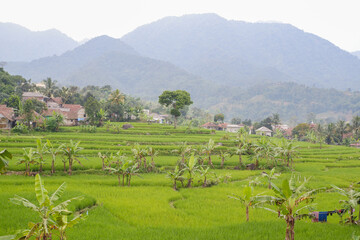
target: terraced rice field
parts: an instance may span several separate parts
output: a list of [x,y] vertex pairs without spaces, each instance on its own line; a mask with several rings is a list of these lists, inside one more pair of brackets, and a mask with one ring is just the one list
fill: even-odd
[[[223,140],[225,133],[219,132],[210,135],[210,131],[194,129],[192,134],[186,134],[183,128],[174,130],[172,126],[135,123],[133,129],[123,130],[118,134],[111,133],[104,128],[98,128],[96,133],[82,133],[78,127],[63,128],[60,133],[35,133],[31,135],[0,135],[0,149],[6,148],[15,155],[9,166],[9,171],[24,171],[24,166],[15,165],[21,156],[22,148],[35,147],[37,138],[48,139],[57,144],[65,143],[70,140],[81,141],[82,153],[84,155],[83,166],[74,164],[74,176],[69,176],[62,172],[63,165],[61,159],[56,164],[57,174],[50,176],[50,164],[45,165],[45,172],[42,177],[48,190],[53,191],[63,182],[68,182],[68,187],[64,199],[79,195],[85,196],[84,202],[72,204],[71,208],[75,210],[91,207],[88,211],[89,217],[68,232],[68,239],[279,239],[284,239],[286,224],[273,213],[262,209],[250,209],[250,221],[246,223],[245,210],[239,202],[227,197],[233,193],[241,195],[243,187],[252,179],[261,174],[262,170],[251,171],[233,169],[238,163],[238,157],[234,156],[225,163],[225,168],[220,170],[220,159],[217,155],[213,158],[216,176],[232,176],[228,182],[208,187],[181,188],[177,191],[172,190],[172,182],[166,176],[166,171],[172,169],[180,157],[172,151],[178,148],[178,144],[186,141],[191,145],[205,144],[210,138],[221,145],[216,151],[234,146],[235,135],[231,135],[229,140]],[[317,145],[299,142],[299,154],[295,161],[294,172],[286,171],[274,182],[279,185],[283,179],[293,174],[303,177],[311,177],[309,188],[328,187],[333,184],[341,187],[348,187],[351,183],[360,182],[360,153],[358,149],[345,147],[325,145],[322,149]],[[164,172],[143,174],[139,177],[133,177],[132,187],[119,187],[115,176],[101,172],[101,161],[97,156],[98,152],[116,152],[120,150],[129,155],[131,154],[131,146],[136,143],[151,146],[160,152],[155,159],[156,166]],[[0,176],[0,236],[14,233],[16,230],[25,228],[28,222],[36,220],[36,216],[27,209],[12,204],[7,200],[17,194],[35,201],[34,188],[34,178],[14,174]],[[328,223],[314,223],[309,220],[296,221],[295,239],[350,239],[353,233],[360,235],[360,226],[339,225],[339,216],[328,216]],[[336,193],[329,191],[317,194],[315,201],[317,210],[326,211],[340,208],[339,201],[343,197]],[[255,189],[257,193],[271,194],[271,190],[258,185]],[[243,156],[245,163],[252,163],[249,157]],[[38,171],[35,166],[32,171]]]

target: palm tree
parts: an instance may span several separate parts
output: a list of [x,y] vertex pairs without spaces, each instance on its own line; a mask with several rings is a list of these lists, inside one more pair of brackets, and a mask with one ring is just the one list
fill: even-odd
[[25,164],[25,169],[26,167],[25,174],[25,175],[29,176],[30,174],[30,164],[35,164],[39,163],[35,160],[36,158],[36,154],[34,149],[33,148],[29,148],[28,150],[25,148],[23,148],[23,158],[16,164]]
[[11,160],[12,158],[12,154],[10,152],[5,149],[0,152],[0,174],[6,171],[6,167],[8,166],[8,160]]
[[360,130],[360,116],[354,116],[352,120],[352,126],[351,126],[356,139],[358,139]]
[[275,173],[275,168],[273,168],[269,173],[263,172],[262,171],[262,175],[261,173],[262,177],[266,178],[268,183],[268,188],[271,189],[271,185],[272,181],[273,180],[279,177],[281,175],[277,173]]
[[[349,211],[350,216],[349,217],[348,221],[350,224],[354,224],[355,222],[355,216],[353,216],[353,212],[354,212],[356,207],[360,201],[360,191],[356,191],[353,187],[352,184],[349,189],[343,189],[338,187],[334,185],[332,185],[333,189],[338,193],[347,198],[346,200],[340,200],[340,203],[342,203],[342,207],[346,210],[344,211]],[[359,210],[359,218],[360,216],[360,208]]]
[[72,167],[74,160],[78,162],[81,166],[82,165],[79,159],[80,156],[78,155],[81,150],[83,150],[83,148],[79,147],[80,141],[79,141],[76,143],[74,143],[71,139],[69,144],[65,144],[62,146],[62,150],[69,164],[68,174],[71,175],[72,175]]
[[72,226],[78,222],[82,219],[82,215],[77,215],[69,222],[67,222],[67,217],[63,218],[73,213],[66,208],[72,201],[77,200],[82,200],[84,197],[75,197],[62,202],[58,204],[54,204],[63,194],[66,188],[66,183],[64,183],[49,197],[48,192],[44,187],[44,185],[39,174],[37,174],[35,178],[35,188],[36,198],[38,202],[38,205],[33,204],[28,200],[22,197],[15,195],[15,197],[10,199],[11,202],[17,205],[21,205],[32,210],[37,213],[41,220],[40,222],[36,223],[30,223],[29,225],[31,229],[19,232],[15,239],[29,239],[34,236],[37,239],[48,240],[52,239],[52,232],[56,230],[59,231],[61,240],[66,240],[65,232],[66,228]]
[[285,240],[294,240],[295,232],[294,233],[295,224],[296,220],[299,220],[303,218],[310,217],[310,213],[304,214],[303,211],[305,209],[311,210],[311,205],[304,205],[304,203],[308,203],[314,200],[314,195],[324,189],[316,189],[307,191],[305,187],[306,184],[309,179],[300,182],[299,186],[296,186],[295,182],[295,178],[292,176],[290,180],[284,179],[282,183],[282,188],[280,188],[273,183],[271,183],[275,196],[262,196],[261,198],[263,203],[267,202],[272,204],[277,207],[277,211],[272,209],[266,208],[265,209],[275,213],[280,217],[285,220],[287,225],[286,230]]
[[36,147],[37,145],[36,152],[35,152],[38,157],[39,165],[39,172],[42,173],[43,169],[43,165],[45,162],[45,155],[48,151],[47,150],[47,143],[42,143],[41,139],[37,139],[36,142]]
[[125,96],[117,89],[115,91],[111,93],[109,97],[109,101],[113,104],[117,105],[124,104],[125,100]]
[[55,172],[55,166],[56,156],[61,152],[62,146],[61,144],[60,146],[56,148],[50,141],[50,140],[47,139],[47,141],[46,145],[47,151],[51,156],[52,157],[51,172],[53,175]]
[[69,88],[65,87],[62,87],[60,91],[59,90],[59,94],[62,99],[63,103],[69,103],[68,101],[70,98],[72,94]]
[[48,97],[52,97],[56,89],[57,89],[56,85],[57,81],[55,80],[50,79],[52,78],[48,78],[44,80],[43,81],[44,85],[45,84],[44,94]]
[[205,145],[204,144],[203,151],[208,157],[208,164],[213,168],[214,168],[211,158],[211,156],[213,152],[218,146],[216,146],[214,140],[210,139],[209,138],[209,142]]

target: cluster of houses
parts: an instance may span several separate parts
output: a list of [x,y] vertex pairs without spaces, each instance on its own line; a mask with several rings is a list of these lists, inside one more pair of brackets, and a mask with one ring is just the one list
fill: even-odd
[[[43,122],[44,119],[52,116],[54,112],[62,115],[64,120],[64,125],[69,126],[74,126],[78,125],[80,121],[84,121],[86,118],[85,109],[81,105],[75,104],[64,104],[61,98],[57,97],[47,97],[40,93],[36,92],[24,92],[22,96],[23,100],[31,99],[35,99],[42,102],[46,103],[47,109],[41,114],[36,114],[36,121],[39,123]],[[9,108],[4,105],[0,105],[0,129],[9,129],[15,126],[17,121],[22,121],[22,116],[15,117],[14,110],[13,108]]]
[[[200,127],[212,130],[224,131],[229,132],[235,133],[239,131],[240,129],[245,127],[245,125],[241,124],[216,123],[209,122],[204,124]],[[256,135],[271,136],[272,136],[273,132],[273,131],[266,127],[263,126],[255,130]],[[277,125],[273,126],[274,131],[278,129],[278,130],[282,131],[285,135],[287,135],[291,136],[291,132],[292,130],[288,125],[282,124],[284,125]],[[249,129],[249,133],[251,134],[253,130],[253,129],[252,125]]]

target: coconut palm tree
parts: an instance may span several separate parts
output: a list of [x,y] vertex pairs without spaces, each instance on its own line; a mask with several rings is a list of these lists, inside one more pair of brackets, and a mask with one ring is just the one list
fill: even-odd
[[82,165],[79,159],[79,152],[84,149],[80,147],[79,148],[80,142],[79,140],[77,143],[75,143],[71,140],[70,139],[70,143],[62,145],[61,151],[62,150],[69,164],[68,174],[71,175],[72,175],[72,170],[73,162],[76,161],[81,165]]
[[296,221],[307,217],[311,217],[309,213],[304,213],[304,209],[312,210],[312,205],[308,204],[314,200],[314,195],[325,189],[319,189],[307,190],[305,186],[309,179],[306,179],[297,186],[295,182],[295,178],[292,176],[290,180],[284,179],[282,183],[282,188],[280,188],[273,183],[271,183],[275,196],[261,196],[261,202],[263,203],[267,202],[272,204],[276,206],[277,210],[267,208],[263,208],[275,213],[281,218],[283,218],[286,222],[287,227],[286,228],[285,240],[294,240],[295,232],[294,230]]
[[66,228],[74,225],[82,219],[82,215],[77,215],[69,222],[67,222],[67,217],[63,218],[64,216],[68,216],[73,213],[66,208],[72,201],[77,200],[82,200],[84,197],[75,197],[62,202],[58,204],[55,204],[58,200],[63,194],[66,188],[66,183],[64,183],[50,196],[48,195],[48,191],[46,190],[39,174],[35,175],[35,188],[36,198],[39,204],[37,205],[22,197],[16,195],[15,197],[10,199],[11,202],[17,205],[21,205],[32,210],[37,213],[40,218],[40,222],[34,223],[29,223],[30,229],[22,231],[14,238],[17,239],[29,239],[32,237],[43,240],[48,240],[52,239],[52,232],[59,231],[61,240],[66,240],[65,232]]
[[8,160],[11,160],[12,158],[12,154],[10,152],[5,149],[0,152],[0,174],[6,171],[6,167],[8,166]]
[[30,165],[33,164],[38,164],[38,162],[36,160],[36,154],[34,149],[32,148],[28,148],[30,149],[23,148],[23,159],[22,157],[18,163],[17,161],[18,166],[20,164],[25,164],[25,175],[29,176],[30,174]]
[[125,100],[125,96],[117,89],[115,91],[111,93],[109,97],[109,101],[113,104],[117,105],[124,104]]
[[45,83],[45,88],[43,90],[44,94],[48,97],[52,97],[55,92],[56,88],[57,89],[56,85],[57,81],[55,80],[50,79],[52,78],[48,78],[44,80],[43,81],[44,85]]
[[[356,208],[360,201],[360,191],[356,191],[354,187],[352,185],[348,188],[350,189],[343,189],[338,187],[334,185],[332,185],[333,189],[338,193],[347,198],[345,199],[347,200],[340,200],[340,203],[342,203],[342,208],[346,209],[345,210],[345,211],[349,211],[349,218],[347,221],[348,223],[353,224],[355,223],[356,216],[354,216],[354,212]],[[360,217],[360,208],[359,210],[359,219]]]

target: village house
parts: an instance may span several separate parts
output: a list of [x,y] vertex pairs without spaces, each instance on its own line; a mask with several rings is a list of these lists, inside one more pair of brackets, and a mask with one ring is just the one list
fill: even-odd
[[268,136],[272,136],[272,133],[273,131],[263,126],[263,127],[258,128],[260,129],[255,130],[256,134],[257,135]]
[[170,124],[171,122],[169,120],[169,115],[161,115],[156,113],[152,113],[148,116],[151,118],[150,122],[154,122],[162,124]]
[[242,124],[237,125],[239,124],[227,124],[226,131],[228,132],[235,133],[239,132],[240,129],[244,127],[244,125]]
[[76,126],[78,125],[80,121],[85,121],[86,119],[85,108],[78,104],[63,104],[62,99],[59,97],[47,97],[41,94],[42,93],[32,92],[24,92],[23,94],[23,98],[24,100],[31,99],[35,99],[46,103],[47,108],[48,109],[41,114],[46,118],[50,117],[54,114],[52,113],[55,112],[62,115],[64,119],[64,125],[67,126]]
[[207,129],[213,130],[224,131],[227,129],[227,125],[229,124],[223,123],[218,123],[220,124],[209,122],[204,124],[200,127]]
[[5,106],[7,105],[0,105],[0,129],[4,130],[6,129],[10,129],[15,126],[15,119],[14,112],[13,108],[9,108]]

